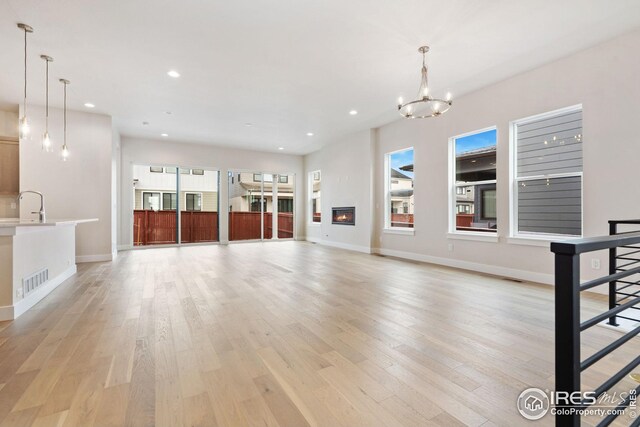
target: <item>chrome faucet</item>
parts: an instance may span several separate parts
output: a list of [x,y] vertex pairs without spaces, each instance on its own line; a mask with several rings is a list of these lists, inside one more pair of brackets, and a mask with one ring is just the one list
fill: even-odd
[[17,198],[18,200],[22,199],[23,195],[26,193],[31,193],[39,195],[41,203],[39,212],[30,212],[34,214],[37,213],[39,214],[39,222],[43,223],[46,222],[46,215],[44,205],[44,197],[42,193],[37,191],[27,190],[20,192]]

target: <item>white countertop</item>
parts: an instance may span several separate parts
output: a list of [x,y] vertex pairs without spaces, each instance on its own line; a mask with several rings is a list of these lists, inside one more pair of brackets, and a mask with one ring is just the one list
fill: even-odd
[[46,222],[40,222],[36,219],[7,218],[0,218],[0,228],[30,227],[45,227],[65,225],[73,225],[90,222],[97,222],[98,218],[82,219],[47,219]]

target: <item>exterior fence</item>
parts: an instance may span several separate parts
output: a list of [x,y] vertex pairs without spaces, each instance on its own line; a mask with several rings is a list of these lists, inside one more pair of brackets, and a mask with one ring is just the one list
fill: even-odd
[[[134,246],[177,244],[177,218],[175,211],[134,210],[133,236]],[[181,237],[182,243],[214,242],[219,240],[218,229],[218,212],[181,211]],[[260,212],[229,212],[229,240],[261,239],[261,227]],[[293,213],[279,213],[277,221],[278,238],[293,238]],[[273,213],[264,213],[264,239],[271,239],[273,235]]]
[[414,214],[409,214],[391,213],[391,227],[400,227],[413,228],[414,224]]

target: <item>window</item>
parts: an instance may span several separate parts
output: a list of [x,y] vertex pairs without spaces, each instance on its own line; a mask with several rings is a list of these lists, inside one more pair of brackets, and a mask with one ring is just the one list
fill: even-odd
[[262,178],[262,174],[253,174],[253,181],[256,182],[261,182]]
[[512,122],[511,126],[512,160],[512,235],[543,235],[561,235],[582,236],[582,106],[575,106]]
[[192,169],[192,175],[204,175],[204,170],[202,169]]
[[190,175],[191,173],[191,169],[187,168],[180,168],[180,174]]
[[198,193],[186,193],[186,198],[185,202],[187,211],[201,211],[202,209],[202,194]]
[[163,171],[163,167],[158,167],[150,166],[150,172],[153,173],[162,173]]
[[414,226],[414,151],[412,147],[402,150],[386,154],[385,159],[385,229],[412,229]]
[[176,193],[163,193],[162,196],[163,197],[162,204],[162,210],[176,210],[177,208],[177,200]]
[[279,183],[288,183],[288,176],[286,175],[279,175],[278,180]]
[[142,196],[143,198],[143,210],[151,210],[156,211],[160,210],[160,193],[152,192],[143,192]]
[[163,170],[165,170],[165,173],[172,174],[176,174],[177,172],[177,168],[173,167],[167,167]]
[[293,211],[293,199],[288,199],[278,198],[278,213],[292,213]]
[[309,174],[309,183],[310,205],[310,217],[309,219],[311,223],[321,223],[321,171],[314,171]]
[[496,186],[497,132],[495,128],[491,128],[454,137],[450,139],[450,174],[453,185],[450,195],[451,214],[449,232],[470,232],[493,233],[497,232]]

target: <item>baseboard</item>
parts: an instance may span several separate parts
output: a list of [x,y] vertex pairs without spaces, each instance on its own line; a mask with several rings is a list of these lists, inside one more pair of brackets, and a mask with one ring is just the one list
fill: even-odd
[[0,321],[13,320],[17,318],[35,305],[71,276],[75,274],[77,270],[76,265],[72,265],[60,274],[52,279],[12,306],[6,306],[0,307]]
[[114,260],[112,254],[98,254],[94,255],[84,255],[76,256],[76,263],[81,263],[100,262],[110,261]]
[[332,241],[314,238],[309,236],[306,240],[310,242],[317,243],[322,245],[334,247],[364,253],[371,254],[372,252],[370,247],[355,245]]
[[381,248],[377,248],[372,251],[378,254],[406,259],[451,267],[466,270],[526,281],[551,285],[554,285],[554,276],[551,274],[540,273],[498,266],[482,264],[468,261],[437,257],[409,252]]
[[118,251],[128,250],[132,249],[133,246],[131,245],[118,245],[117,248]]

